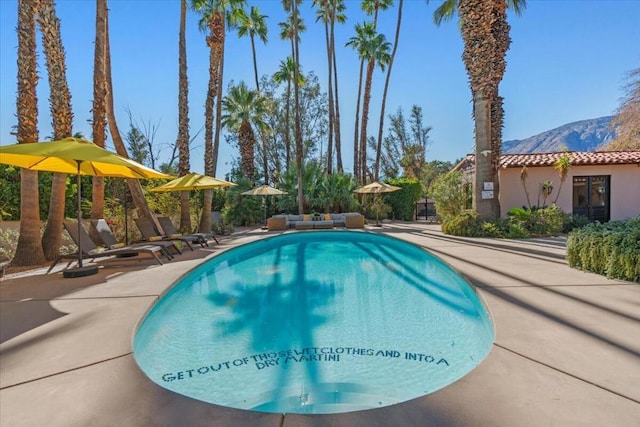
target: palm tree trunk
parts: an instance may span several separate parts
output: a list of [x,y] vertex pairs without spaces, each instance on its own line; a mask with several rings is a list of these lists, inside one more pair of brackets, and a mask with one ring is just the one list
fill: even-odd
[[[96,32],[94,48],[93,100],[92,117],[92,124],[93,142],[97,145],[104,148],[106,137],[105,133],[106,127],[106,67],[105,63],[106,59],[106,37],[107,15],[108,13],[106,0],[96,0]],[[92,177],[92,208],[91,215],[92,219],[99,219],[104,217],[104,177]],[[89,233],[96,233],[92,228]]]
[[[177,143],[179,152],[178,171],[180,176],[184,176],[190,173],[189,130],[188,105],[188,87],[187,64],[186,41],[185,33],[186,23],[186,0],[181,0],[180,11],[179,50],[179,115],[178,119],[179,123],[179,129]],[[179,228],[181,232],[191,233],[190,194],[187,190],[180,193],[180,223]]]
[[481,95],[474,96],[474,106],[476,149],[475,155],[476,163],[476,170],[474,182],[474,190],[473,207],[477,212],[481,219],[493,218],[493,202],[492,198],[483,198],[484,183],[492,182],[491,159],[491,107],[490,99]]
[[376,156],[374,172],[374,180],[379,181],[379,174],[382,145],[386,101],[390,78],[394,60],[399,40],[399,36],[401,25],[403,2],[403,0],[399,0],[397,22],[395,35],[394,46],[390,57],[384,88],[381,106],[381,110],[377,143]]
[[294,18],[294,35],[293,39],[294,43],[294,96],[295,132],[296,154],[297,179],[298,189],[297,188],[299,215],[304,213],[303,175],[302,172],[303,149],[301,127],[300,107],[299,86],[299,71],[300,67],[299,52],[298,25],[298,21],[297,0],[292,1],[292,11]]
[[355,117],[354,132],[354,176],[357,183],[363,183],[360,170],[361,165],[360,158],[359,132],[360,120],[359,113],[360,115],[360,110],[362,91],[362,85],[364,66],[364,58],[362,58],[360,64],[359,81],[357,97],[356,113]]
[[339,98],[337,67],[335,48],[335,43],[334,30],[335,20],[333,20],[331,27],[331,48],[333,71],[334,77],[333,82],[335,94],[334,99],[335,114],[334,117],[335,147],[336,153],[336,165],[339,173],[343,173],[343,166],[341,148],[341,134],[340,121]]
[[[18,22],[17,26],[18,48],[18,65],[17,78],[18,84],[17,103],[17,139],[19,143],[37,143],[38,139],[37,120],[38,112],[36,87],[38,82],[36,48],[36,39],[35,20],[38,5],[36,1],[18,0]],[[21,180],[20,193],[20,227],[18,241],[15,253],[11,262],[11,266],[25,266],[40,265],[44,263],[45,259],[40,236],[39,194],[33,189],[38,187],[38,172],[22,169],[20,174]]]
[[286,171],[290,170],[289,169],[291,158],[291,153],[290,130],[290,109],[291,87],[291,80],[290,77],[287,81],[286,99],[285,112],[285,138],[286,160]]
[[[334,119],[334,106],[332,80],[332,63],[331,42],[329,32],[329,27],[328,22],[325,21],[324,25],[325,33],[325,38],[327,53],[328,79],[328,100],[329,116],[328,131],[327,160],[326,173],[328,174],[332,174],[333,155]],[[326,8],[327,3],[325,3]]]
[[373,73],[375,66],[375,59],[371,58],[368,63],[367,68],[365,86],[363,101],[363,108],[361,124],[360,139],[360,164],[361,182],[364,184],[367,178],[366,174],[367,170],[367,155],[366,150],[368,118],[372,84]]
[[213,163],[214,165],[213,176],[215,176],[217,165],[220,142],[221,128],[222,102],[223,70],[224,72],[224,54],[225,50],[223,42],[220,48],[220,60],[218,66],[217,92],[216,105],[215,131],[213,149]]
[[[105,64],[106,90],[105,103],[108,125],[117,154],[127,158],[129,157],[127,153],[125,145],[120,135],[116,120],[114,108],[113,92],[111,70],[109,33],[108,18],[108,8],[105,17]],[[143,217],[151,218],[159,230],[161,229],[155,217],[152,213],[148,205],[140,183],[137,179],[125,179],[134,204],[137,210],[138,216]]]
[[[38,20],[42,30],[43,45],[46,58],[47,69],[50,91],[50,101],[52,116],[52,125],[54,133],[54,139],[58,140],[72,136],[72,130],[73,114],[71,106],[71,97],[66,76],[65,53],[60,32],[60,22],[56,15],[55,6],[52,0],[41,0]],[[42,239],[42,244],[46,260],[53,260],[57,256],[61,243],[65,204],[66,174],[55,173],[53,177],[50,204],[47,223]]]
[[257,63],[257,59],[255,45],[254,36],[252,33],[250,36],[252,50],[252,54],[254,69],[254,75],[256,86],[257,91],[260,92],[259,79],[258,74]]

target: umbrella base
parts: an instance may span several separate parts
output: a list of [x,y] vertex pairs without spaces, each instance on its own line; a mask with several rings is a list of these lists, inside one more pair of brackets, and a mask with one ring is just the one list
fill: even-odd
[[83,277],[96,274],[98,273],[98,265],[90,265],[81,267],[71,268],[63,271],[63,278],[72,278]]

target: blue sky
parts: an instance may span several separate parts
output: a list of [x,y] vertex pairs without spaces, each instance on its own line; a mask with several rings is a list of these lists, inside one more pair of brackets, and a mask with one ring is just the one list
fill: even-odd
[[[509,15],[512,44],[507,56],[507,69],[500,90],[505,102],[504,140],[522,139],[570,122],[613,114],[620,103],[627,73],[640,66],[640,0],[530,0],[522,16]],[[432,127],[427,158],[452,161],[473,151],[473,125],[467,76],[461,58],[463,45],[455,19],[438,27],[433,24],[432,15],[440,1],[405,0],[401,35],[390,85],[386,111],[393,114],[400,106],[407,114],[413,104],[422,106],[425,124]],[[179,0],[109,0],[114,95],[120,131],[128,129],[127,109],[131,111],[136,122],[157,125],[155,141],[161,149],[160,160],[165,161],[170,154],[169,143],[175,141],[177,133],[177,54],[179,15]],[[74,129],[90,137],[95,2],[88,0],[57,0],[57,8],[67,60],[67,71],[75,117]],[[352,169],[352,140],[359,65],[355,51],[344,45],[354,33],[354,25],[367,19],[359,9],[360,1],[346,0],[348,23],[336,27],[344,160],[347,171]],[[16,143],[11,131],[15,124],[17,0],[0,0],[0,145]],[[189,12],[187,37],[191,136],[203,127],[204,105],[208,75],[208,53],[203,34],[198,30],[196,14]],[[286,19],[279,0],[249,1],[268,16],[269,44],[257,44],[259,74],[273,74],[289,52],[289,43],[279,39],[278,23]],[[306,0],[300,8],[308,30],[301,37],[300,55],[304,73],[314,70],[323,85],[326,80],[324,28],[316,23],[310,0]],[[249,39],[230,33],[227,38],[225,80],[254,82]],[[51,134],[46,73],[41,54],[39,93],[39,118],[40,140]],[[384,75],[378,71],[374,76],[369,134],[377,134]],[[380,14],[378,28],[393,42],[397,12],[395,8]],[[191,170],[203,171],[203,131],[194,141],[191,152]],[[230,169],[229,162],[238,154],[223,142],[216,176],[221,176]]]

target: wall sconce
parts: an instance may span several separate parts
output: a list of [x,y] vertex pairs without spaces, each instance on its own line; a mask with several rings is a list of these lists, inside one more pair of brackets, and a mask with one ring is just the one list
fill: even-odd
[[485,157],[489,155],[490,153],[491,155],[491,150],[484,150],[479,153],[481,154]]

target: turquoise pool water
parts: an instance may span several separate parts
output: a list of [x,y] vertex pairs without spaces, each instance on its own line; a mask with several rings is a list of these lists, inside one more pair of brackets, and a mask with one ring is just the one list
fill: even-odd
[[252,243],[224,252],[195,269],[160,300],[141,323],[134,339],[134,359],[149,378],[163,387],[189,397],[228,407],[278,413],[337,413],[381,407],[409,400],[435,391],[461,378],[479,364],[488,354],[494,338],[493,327],[485,309],[470,286],[450,267],[419,247],[397,239],[373,233],[342,231],[313,231],[284,234]]

